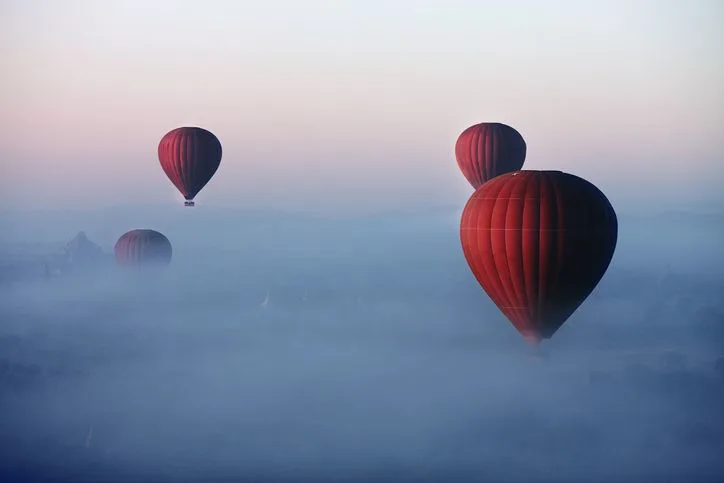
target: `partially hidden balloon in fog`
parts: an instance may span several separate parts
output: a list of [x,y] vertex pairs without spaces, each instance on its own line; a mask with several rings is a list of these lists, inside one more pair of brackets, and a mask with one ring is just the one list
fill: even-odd
[[172,257],[172,248],[170,242],[167,237],[156,231],[148,229],[136,229],[123,234],[116,243],[114,248],[115,256],[117,263],[122,266],[138,267],[155,266],[168,266]]
[[578,176],[558,171],[520,171],[498,176],[479,187],[468,201],[462,213],[460,231],[463,253],[474,275],[484,290],[503,313],[526,339],[536,344],[551,337],[577,309],[595,288],[608,268],[616,247],[618,231],[617,216],[608,199],[596,186]]
[[170,180],[186,200],[185,206],[194,206],[193,199],[206,185],[211,179],[219,168],[222,156],[222,146],[217,137],[209,131],[199,127],[179,127],[165,134],[158,145],[158,157],[162,168]]
[[523,138],[519,132],[506,124],[498,123],[481,123],[472,126],[463,131],[458,138],[455,147],[455,154],[458,165],[463,174],[475,190],[485,182],[499,175],[520,170],[525,160],[527,147]]

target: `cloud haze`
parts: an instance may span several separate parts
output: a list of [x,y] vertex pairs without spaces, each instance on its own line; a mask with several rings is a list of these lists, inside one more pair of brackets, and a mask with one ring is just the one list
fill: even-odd
[[[168,217],[165,231],[174,246],[174,261],[166,272],[141,279],[116,271],[111,259],[93,271],[44,280],[42,276],[4,285],[2,292],[2,403],[3,471],[12,477],[45,474],[85,481],[139,481],[224,481],[242,478],[258,481],[646,481],[669,478],[711,482],[724,476],[720,455],[724,445],[722,350],[724,313],[721,259],[696,237],[660,245],[658,252],[640,258],[646,245],[630,233],[634,223],[659,240],[670,230],[682,232],[682,222],[702,235],[712,224],[694,215],[681,222],[675,214],[666,220],[622,218],[620,245],[610,271],[590,298],[545,347],[546,359],[532,357],[522,340],[475,283],[458,249],[455,212],[424,216],[331,219],[207,210],[207,217],[227,219],[224,237],[192,232],[183,219]],[[5,266],[32,246],[5,241]],[[99,214],[111,225],[122,225],[122,212]],[[97,240],[108,251],[112,242],[99,233]],[[46,234],[59,240],[60,225]],[[269,292],[268,307],[259,306]]]

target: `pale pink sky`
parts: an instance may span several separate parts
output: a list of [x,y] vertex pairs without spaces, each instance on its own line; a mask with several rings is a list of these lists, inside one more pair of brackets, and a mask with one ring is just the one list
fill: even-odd
[[163,0],[76,1],[2,0],[0,15],[2,87],[0,94],[0,189],[5,207],[39,208],[58,203],[68,207],[177,202],[180,198],[159,167],[155,149],[162,134],[181,125],[201,125],[218,135],[225,149],[220,171],[196,199],[207,204],[247,207],[374,210],[463,203],[471,191],[455,164],[452,145],[466,126],[483,121],[506,122],[520,131],[528,143],[527,169],[561,169],[586,177],[605,191],[614,204],[639,202],[692,203],[723,200],[719,187],[724,179],[724,32],[724,4],[716,1],[456,1],[214,1],[194,2]]

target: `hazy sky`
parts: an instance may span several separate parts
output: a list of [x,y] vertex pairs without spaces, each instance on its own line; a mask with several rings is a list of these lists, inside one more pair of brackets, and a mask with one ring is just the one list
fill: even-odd
[[197,199],[202,203],[250,208],[268,207],[301,210],[380,210],[464,203],[471,190],[456,166],[452,150],[457,135],[471,123],[496,120],[516,126],[528,142],[527,169],[560,169],[584,176],[602,188],[617,207],[694,206],[724,202],[719,186],[724,179],[724,30],[724,5],[718,1],[508,1],[254,1],[108,0],[64,1],[0,0],[1,65],[0,118],[1,201],[6,207],[85,206],[99,207],[130,203],[174,203],[181,199],[161,170],[156,157],[157,142],[165,132],[180,125],[200,125],[216,133],[224,147],[224,157],[217,175]]

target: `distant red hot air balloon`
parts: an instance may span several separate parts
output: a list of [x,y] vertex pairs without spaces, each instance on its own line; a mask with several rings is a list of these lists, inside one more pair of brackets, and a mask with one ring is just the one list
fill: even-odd
[[161,140],[158,147],[158,157],[162,168],[171,181],[186,199],[185,206],[194,206],[193,199],[210,180],[218,169],[222,156],[222,147],[220,142],[214,134],[199,127],[181,127],[168,132]]
[[536,344],[552,336],[589,295],[607,270],[617,244],[618,226],[615,211],[604,194],[590,182],[574,175],[557,171],[520,171],[499,176],[483,184],[471,197],[462,212],[460,234],[464,255],[475,277],[496,305],[526,339]]
[[458,165],[463,174],[475,190],[485,182],[499,175],[520,170],[525,160],[527,147],[523,138],[517,130],[505,124],[499,123],[481,123],[472,126],[463,131],[458,138],[455,147],[455,154]]
[[166,236],[156,231],[147,229],[137,229],[128,232],[121,236],[115,245],[114,250],[117,263],[122,266],[132,266],[136,267],[147,266],[165,266],[170,263],[172,256],[172,248],[170,243]]

